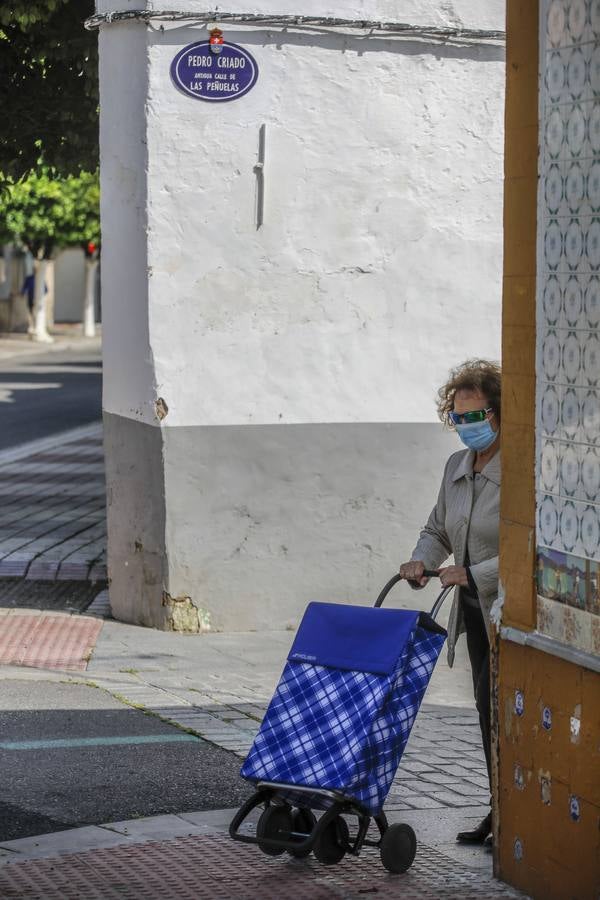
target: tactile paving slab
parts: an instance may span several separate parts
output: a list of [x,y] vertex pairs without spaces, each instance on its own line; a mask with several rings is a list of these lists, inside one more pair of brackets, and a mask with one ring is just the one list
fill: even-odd
[[0,617],[0,665],[20,665],[46,669],[85,670],[103,623],[100,619],[65,615],[33,615],[11,614]]
[[420,843],[414,865],[404,875],[389,875],[381,865],[377,851],[368,848],[359,858],[347,857],[335,866],[324,866],[313,860],[294,860],[286,855],[275,858],[264,856],[257,847],[233,842],[227,836],[216,834],[94,850],[47,859],[11,863],[0,870],[0,896],[6,900],[70,900],[75,897],[90,900],[205,900],[281,900],[284,896],[300,900],[361,900],[367,897],[425,900],[485,900],[489,898],[514,898],[522,895],[484,875],[470,870],[432,848]]

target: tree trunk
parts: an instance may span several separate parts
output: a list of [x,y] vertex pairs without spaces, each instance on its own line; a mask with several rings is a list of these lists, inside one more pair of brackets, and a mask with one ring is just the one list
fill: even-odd
[[97,259],[86,258],[86,267],[85,288],[83,310],[83,335],[86,337],[94,337],[96,332],[95,327],[95,279],[98,262]]
[[53,338],[48,334],[47,328],[45,294],[45,280],[47,265],[47,259],[36,259],[34,263],[35,282],[34,289],[33,320],[33,332],[31,336],[33,340],[40,342],[53,342]]

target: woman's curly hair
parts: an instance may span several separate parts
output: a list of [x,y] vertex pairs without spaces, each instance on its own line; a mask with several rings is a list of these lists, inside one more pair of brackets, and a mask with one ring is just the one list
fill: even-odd
[[498,423],[501,419],[501,370],[499,365],[491,361],[480,359],[470,359],[452,369],[448,381],[438,391],[437,409],[440,420],[449,427],[453,427],[449,415],[453,409],[456,392],[460,390],[478,391],[482,393],[496,416]]

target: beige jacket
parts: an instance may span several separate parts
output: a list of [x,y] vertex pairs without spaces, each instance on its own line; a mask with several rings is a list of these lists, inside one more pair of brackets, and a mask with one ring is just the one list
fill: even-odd
[[[501,463],[498,451],[481,472],[486,480],[475,504],[473,506],[473,475],[474,451],[466,449],[452,454],[447,462],[437,502],[419,538],[411,559],[422,561],[427,569],[437,569],[453,553],[456,565],[463,565],[468,547],[472,577],[477,587],[480,604],[488,630],[490,610],[498,592],[499,503]],[[456,640],[465,629],[459,595],[460,589],[456,588],[448,626],[448,662],[451,667],[454,660]]]

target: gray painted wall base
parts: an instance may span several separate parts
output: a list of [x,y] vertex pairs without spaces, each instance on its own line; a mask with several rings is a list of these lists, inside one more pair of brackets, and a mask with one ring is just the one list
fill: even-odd
[[162,457],[162,437],[160,429],[138,423],[128,418],[112,415],[104,412],[104,433],[107,503],[109,595],[114,617],[123,621],[162,628],[166,627],[166,619],[162,605],[162,596],[166,574],[164,471]]
[[[456,437],[434,424],[347,424],[181,427],[154,427],[105,413],[105,433],[108,490],[110,599],[115,618],[161,628],[238,631],[294,628],[310,600],[358,603],[373,603],[381,586],[410,554],[437,495],[446,457],[460,446]],[[432,592],[413,592],[402,584],[391,603],[429,608]]]

